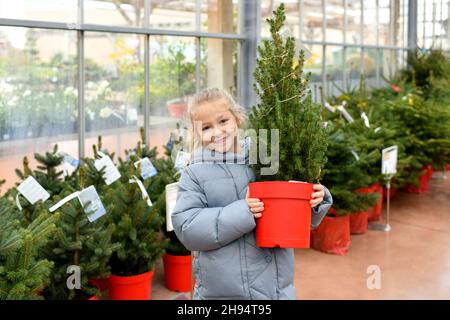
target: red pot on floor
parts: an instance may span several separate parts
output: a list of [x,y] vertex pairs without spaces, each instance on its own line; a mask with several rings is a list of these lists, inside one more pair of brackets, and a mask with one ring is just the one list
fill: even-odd
[[[389,199],[391,200],[396,197],[398,193],[398,189],[396,188],[391,187],[390,190]],[[383,190],[383,194],[386,199],[387,197],[387,190],[385,187]]]
[[378,193],[379,197],[378,196],[378,200],[375,205],[372,212],[369,214],[368,219],[370,221],[377,221],[380,219],[382,210],[383,200],[383,187],[379,184],[378,183],[373,185],[373,190]]
[[154,269],[152,271],[137,275],[133,276],[119,276],[111,275],[109,279],[109,295],[111,300],[151,300],[151,288],[152,280],[154,273]]
[[368,214],[367,210],[362,212],[351,214],[349,215],[350,231],[351,234],[363,234],[367,232],[368,228]]
[[94,296],[88,299],[89,300],[99,300],[98,297]]
[[419,185],[418,187],[412,184],[407,185],[405,188],[406,191],[410,193],[423,193],[428,191],[429,185],[429,180],[430,180],[433,173],[433,169],[431,165],[427,165],[429,166],[425,166],[422,170],[422,172],[419,178]]
[[[349,249],[350,243],[350,220],[348,215],[344,216],[328,216],[327,214],[324,218],[318,228],[311,232],[311,248],[327,253],[339,255],[345,255]],[[332,208],[328,212],[332,214],[336,211]]]
[[372,185],[371,186],[357,189],[355,192],[366,193],[378,193],[379,195],[378,199],[374,206],[368,210],[367,209],[368,215],[368,220],[371,221],[378,221],[381,215],[383,199],[383,189],[381,185],[377,183],[376,183]]
[[259,198],[264,204],[264,210],[261,218],[256,220],[256,242],[257,246],[262,247],[301,248],[309,248],[310,242],[311,207],[309,203],[313,189],[313,184],[300,182],[269,181],[267,182],[254,182],[249,184],[249,195],[253,198]]
[[164,270],[165,284],[166,288],[173,291],[183,292],[187,292],[191,291],[193,284],[191,276],[192,274],[192,266],[191,255],[180,256],[165,254],[163,257]]

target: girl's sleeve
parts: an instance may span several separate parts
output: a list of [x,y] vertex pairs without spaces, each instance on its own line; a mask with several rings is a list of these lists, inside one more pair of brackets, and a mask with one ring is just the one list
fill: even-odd
[[325,193],[323,201],[315,207],[311,209],[311,229],[313,229],[317,228],[320,224],[333,203],[333,199],[331,194],[328,189],[324,186],[324,191]]
[[179,184],[177,201],[172,216],[172,222],[176,235],[187,249],[193,251],[204,251],[216,249],[226,245],[254,229],[256,225],[254,218],[245,200],[245,199],[235,201],[224,207],[214,207],[208,208],[206,197],[202,189],[188,166],[183,171]]

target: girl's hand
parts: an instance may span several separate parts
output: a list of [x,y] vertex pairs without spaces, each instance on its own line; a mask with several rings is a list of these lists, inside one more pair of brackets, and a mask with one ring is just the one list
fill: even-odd
[[313,193],[312,194],[312,200],[310,200],[311,207],[315,207],[316,206],[322,202],[325,194],[324,190],[324,186],[320,184],[314,184],[313,186],[313,190],[318,191]]
[[264,204],[259,199],[255,198],[249,198],[249,190],[247,187],[246,200],[250,210],[255,218],[259,218],[262,216],[262,212],[264,209]]

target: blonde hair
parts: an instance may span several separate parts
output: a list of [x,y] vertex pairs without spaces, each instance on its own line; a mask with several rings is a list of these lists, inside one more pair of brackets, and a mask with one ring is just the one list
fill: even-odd
[[188,110],[187,115],[189,124],[190,132],[189,141],[188,145],[190,149],[190,152],[201,146],[201,139],[195,131],[194,125],[196,112],[197,108],[203,104],[223,100],[228,110],[232,113],[236,120],[239,129],[242,129],[245,125],[247,118],[246,113],[244,108],[237,103],[229,93],[222,89],[216,88],[207,88],[193,95],[189,98],[188,105]]

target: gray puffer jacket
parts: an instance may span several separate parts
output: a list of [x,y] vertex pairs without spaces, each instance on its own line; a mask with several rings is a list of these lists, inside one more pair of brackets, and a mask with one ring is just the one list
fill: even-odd
[[[195,280],[194,299],[238,299],[242,300],[267,299],[296,299],[294,284],[294,249],[270,248],[260,248],[256,246],[255,235],[255,220],[249,209],[245,199],[248,183],[255,179],[252,169],[246,163],[246,157],[231,153],[219,153],[206,149],[199,149],[193,156],[191,163],[183,170],[180,181],[177,202],[172,215],[172,221],[176,235],[186,247],[194,253],[193,268]],[[332,204],[332,196],[326,187],[324,201],[312,210],[312,229],[318,226]]]

